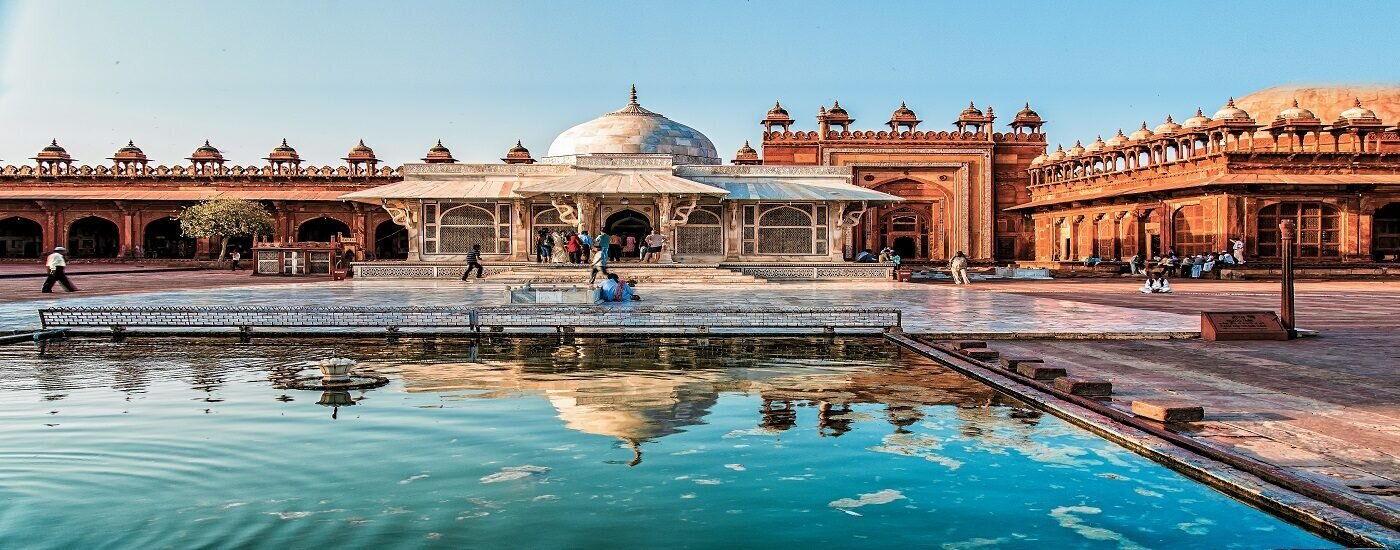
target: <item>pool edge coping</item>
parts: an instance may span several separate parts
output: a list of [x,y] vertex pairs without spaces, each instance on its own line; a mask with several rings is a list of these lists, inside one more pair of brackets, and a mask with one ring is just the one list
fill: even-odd
[[1258,508],[1285,521],[1304,527],[1321,536],[1349,546],[1366,545],[1381,548],[1400,548],[1400,532],[1331,503],[1289,489],[1265,478],[1175,444],[1161,437],[1035,387],[1024,384],[976,361],[953,354],[912,338],[905,334],[886,334],[885,339],[944,366],[1003,392],[1173,470],[1191,479]]

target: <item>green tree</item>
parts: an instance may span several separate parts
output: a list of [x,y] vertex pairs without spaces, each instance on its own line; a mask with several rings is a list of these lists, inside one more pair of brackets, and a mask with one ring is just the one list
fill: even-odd
[[239,199],[217,199],[203,201],[195,205],[184,208],[177,217],[184,236],[194,238],[219,238],[221,245],[218,261],[223,261],[230,237],[253,237],[259,235],[271,235],[274,231],[274,220],[272,214],[263,206],[257,202]]

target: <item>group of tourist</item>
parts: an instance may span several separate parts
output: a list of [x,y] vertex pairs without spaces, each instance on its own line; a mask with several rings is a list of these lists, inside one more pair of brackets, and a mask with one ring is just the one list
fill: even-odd
[[602,231],[593,237],[588,231],[577,231],[559,229],[552,231],[546,228],[541,228],[536,235],[536,263],[582,264],[591,262],[593,249],[599,249],[609,261],[616,261],[636,255],[641,262],[657,263],[668,237],[655,230],[641,239],[632,233],[619,238]]

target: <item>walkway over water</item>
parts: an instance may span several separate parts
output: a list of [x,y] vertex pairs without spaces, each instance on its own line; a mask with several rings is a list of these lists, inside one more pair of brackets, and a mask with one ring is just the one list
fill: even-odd
[[646,306],[629,304],[614,306],[585,306],[551,305],[476,307],[453,306],[343,307],[294,306],[284,307],[246,306],[106,307],[45,308],[38,311],[43,328],[67,328],[100,327],[122,334],[133,328],[172,329],[196,329],[204,334],[210,329],[235,329],[246,335],[257,329],[277,329],[281,332],[346,332],[359,329],[381,329],[393,334],[405,330],[418,334],[541,329],[585,333],[707,333],[711,332],[803,334],[845,332],[887,332],[901,328],[902,311],[890,308],[805,308],[759,307],[725,308]]

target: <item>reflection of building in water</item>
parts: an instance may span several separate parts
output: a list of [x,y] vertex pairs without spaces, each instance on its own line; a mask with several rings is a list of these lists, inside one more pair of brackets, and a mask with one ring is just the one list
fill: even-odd
[[[630,464],[640,463],[642,444],[702,424],[722,392],[745,393],[761,397],[759,427],[777,433],[798,425],[799,407],[814,407],[819,434],[836,438],[873,417],[852,410],[856,404],[884,404],[884,419],[899,434],[922,418],[925,406],[952,405],[971,410],[1002,404],[1003,397],[986,386],[874,339],[767,339],[710,338],[703,343],[684,339],[665,339],[639,342],[623,339],[579,338],[566,340],[512,339],[488,341],[469,362],[404,364],[399,368],[409,392],[484,391],[472,398],[516,397],[521,392],[539,392],[545,397],[568,429],[615,438],[626,442],[636,454]],[[433,358],[466,356],[447,346],[440,346]]]

